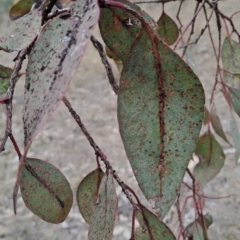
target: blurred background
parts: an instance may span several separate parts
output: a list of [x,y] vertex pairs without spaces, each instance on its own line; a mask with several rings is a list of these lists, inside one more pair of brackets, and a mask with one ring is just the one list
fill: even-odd
[[[97,52],[90,42],[87,48],[82,62],[69,87],[66,95],[72,103],[73,107],[81,116],[84,123],[96,142],[107,156],[112,165],[117,171],[122,180],[135,190],[144,204],[149,205],[139,189],[127,159],[119,133],[116,112],[117,98],[109,85],[105,70]],[[80,215],[75,199],[71,210],[66,220],[58,225],[48,224],[32,214],[25,206],[19,193],[17,205],[17,216],[13,214],[12,194],[18,166],[18,158],[9,140],[4,151],[0,157],[0,239],[9,240],[81,240],[87,239],[88,226]],[[39,158],[50,162],[60,169],[70,182],[72,189],[75,194],[78,185],[85,175],[96,168],[95,155],[92,149],[63,104],[61,104],[53,117],[46,127],[35,140],[29,152],[29,156]],[[214,221],[209,230],[209,237],[213,240],[217,239],[234,240],[240,239],[240,166],[235,164],[234,151],[219,138],[217,138],[224,148],[226,156],[225,165],[217,177],[205,186],[204,195],[212,198],[205,198],[204,213],[209,212],[213,217]],[[208,34],[204,34],[197,45],[191,45],[188,57],[193,63],[206,92],[206,102],[208,106],[212,87],[214,83],[216,64]],[[117,192],[119,197],[119,207],[114,234],[114,240],[126,240],[130,238],[131,228],[131,206],[116,183]],[[23,135],[22,112],[24,81],[24,75],[19,81],[16,88],[13,103],[13,133],[19,145],[23,151]],[[227,107],[221,91],[216,91],[215,103],[225,131],[230,134]],[[12,4],[12,0],[1,0],[0,7],[0,36],[4,36],[4,32],[10,27],[12,22],[9,18],[8,12]],[[182,24],[186,26],[192,18],[195,7],[195,0],[185,0],[180,15]],[[219,2],[219,8],[228,16],[240,9],[239,0],[226,0]],[[141,7],[145,10],[157,21],[162,11],[162,4],[142,4]],[[170,227],[177,235],[178,219],[174,205],[165,220]],[[8,54],[0,51],[0,64],[10,67],[14,66],[13,59],[17,53]],[[179,6],[179,2],[166,3],[164,7],[167,14],[176,20],[176,14]],[[198,16],[195,28],[195,32],[192,39],[196,38],[206,23],[203,13]],[[184,220],[185,226],[194,219],[194,209],[190,201],[185,213]],[[5,108],[3,104],[0,108],[0,133],[2,138],[5,128]],[[214,17],[211,22],[212,36],[217,41],[217,30]],[[190,193],[185,186],[181,187],[182,203]],[[240,13],[234,19],[237,29],[240,30]],[[114,63],[110,59],[115,75],[118,80],[120,75]],[[95,28],[94,35],[102,43],[98,27]],[[185,181],[191,184],[190,179],[186,176]],[[26,61],[21,71],[25,71]],[[226,34],[223,27],[223,39]],[[226,198],[221,197],[232,195]]]

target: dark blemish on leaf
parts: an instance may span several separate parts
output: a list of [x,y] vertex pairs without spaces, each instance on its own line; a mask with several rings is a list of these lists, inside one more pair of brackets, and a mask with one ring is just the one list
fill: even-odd
[[29,81],[26,85],[26,88],[28,92],[29,90],[31,85]]
[[45,180],[40,177],[42,176],[40,176],[35,172],[34,168],[29,165],[26,163],[25,162],[25,167],[28,172],[41,184],[43,185],[46,190],[48,190],[50,194],[51,194],[55,197],[59,204],[61,208],[64,208],[64,204],[61,200],[58,195],[56,195],[53,191],[48,185],[45,181]]

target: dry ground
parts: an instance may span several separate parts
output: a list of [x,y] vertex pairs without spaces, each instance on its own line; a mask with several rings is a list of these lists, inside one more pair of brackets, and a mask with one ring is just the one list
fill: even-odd
[[[138,192],[141,199],[146,202],[137,185],[126,157],[121,139],[119,135],[116,113],[116,97],[109,86],[105,71],[98,54],[90,43],[82,63],[68,89],[67,95],[76,110],[81,116],[91,134],[102,149],[123,180]],[[19,194],[18,203],[18,214],[14,217],[12,203],[12,193],[18,165],[18,160],[10,141],[0,159],[0,239],[9,240],[74,240],[87,239],[88,226],[84,222],[79,212],[75,200],[71,212],[64,223],[56,225],[48,224],[32,214],[25,206]],[[78,184],[85,175],[96,167],[94,153],[81,132],[63,105],[62,103],[53,118],[42,133],[38,137],[31,148],[29,155],[51,162],[63,172],[70,182],[75,193]],[[218,176],[205,187],[204,193],[208,196],[219,197],[234,194],[230,197],[222,199],[206,199],[205,211],[211,213],[214,219],[214,223],[209,230],[211,239],[240,240],[240,177],[240,166],[235,165],[231,149],[223,143],[227,158],[224,167]],[[206,91],[207,102],[213,84],[216,65],[208,35],[205,34],[197,46],[191,47],[198,73]],[[119,188],[117,187],[119,198],[119,210],[113,239],[124,240],[130,238],[130,223],[131,207]],[[22,112],[24,77],[19,82],[15,94],[14,101],[13,132],[20,146],[23,146]],[[216,96],[216,102],[225,130],[229,131],[228,117],[225,104],[219,91]],[[184,26],[188,23],[192,16],[194,9],[194,1],[188,0],[183,5],[181,16]],[[220,1],[220,8],[228,15],[240,9],[239,0]],[[7,19],[7,13],[4,9],[4,4],[8,4],[8,0],[1,0],[0,17],[0,36],[8,28],[10,23]],[[162,11],[160,5],[153,4],[145,7],[156,20]],[[5,54],[0,52],[0,64],[11,66],[14,54]],[[166,4],[165,9],[170,16],[175,17],[178,3]],[[201,14],[196,25],[195,38],[199,33],[205,23],[204,18]],[[4,106],[1,106],[0,115],[0,123],[1,135],[3,135],[5,120]],[[172,227],[176,226],[176,215],[173,209],[166,220]],[[194,218],[194,209],[188,209],[185,218],[187,223]],[[212,30],[215,41],[217,40],[217,28],[212,24]],[[116,78],[120,78],[117,70],[112,63]],[[240,17],[236,18],[237,28],[240,29]],[[94,35],[99,39],[99,33],[97,28]],[[187,194],[184,188],[182,193]]]

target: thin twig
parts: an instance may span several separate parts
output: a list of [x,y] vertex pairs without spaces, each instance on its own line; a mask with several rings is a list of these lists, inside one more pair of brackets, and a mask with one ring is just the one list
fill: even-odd
[[133,209],[132,218],[132,223],[131,232],[131,236],[130,240],[135,240],[135,221],[136,209]]
[[18,78],[18,75],[22,65],[22,63],[26,56],[27,52],[27,50],[25,49],[21,51],[20,51],[18,55],[15,60],[15,65],[13,71],[11,75],[10,81],[10,85],[6,94],[5,100],[6,108],[6,124],[5,133],[2,141],[0,147],[0,153],[3,151],[7,140],[12,131],[12,100],[16,83]]
[[182,58],[183,58],[186,52],[190,41],[192,36],[194,33],[195,24],[197,16],[196,14],[199,6],[201,4],[198,2],[197,1],[196,6],[194,12],[194,16],[191,29],[187,42],[188,43],[184,46],[183,55],[182,53]]
[[203,0],[203,1],[198,9],[191,20],[187,25],[176,42],[174,46],[174,50],[176,49],[179,43],[182,39],[187,30],[192,24],[194,20],[201,10],[204,5],[206,0]]
[[116,94],[118,94],[118,90],[119,88],[114,76],[112,70],[111,66],[108,61],[102,45],[94,36],[90,36],[92,37],[90,38],[95,48],[97,49],[100,56],[103,64],[106,70],[109,81],[110,84],[113,90]]
[[186,237],[183,224],[181,211],[180,206],[180,188],[178,191],[176,203],[175,206],[176,204],[178,219],[180,228],[180,232],[183,238],[183,240],[187,239],[186,238]]
[[12,133],[10,133],[9,136],[10,140],[11,140],[14,147],[19,158],[20,161],[22,155],[20,151],[17,143]]
[[[189,46],[190,45],[197,44],[200,39],[203,35],[206,29],[208,28],[209,24],[210,21],[213,15],[214,11],[215,10],[212,10],[210,16],[208,17],[206,17],[206,23],[204,27],[205,28],[202,28],[199,35],[193,42],[189,42],[184,46],[183,47],[185,48]],[[203,8],[205,16],[206,16],[206,8],[204,4]],[[184,57],[184,54],[183,55]]]
[[68,109],[74,119],[80,128],[87,139],[94,150],[96,155],[99,156],[103,163],[104,163],[107,170],[112,170],[113,174],[113,176],[119,185],[126,196],[129,200],[133,207],[134,208],[139,209],[138,203],[134,203],[136,202],[132,199],[132,196],[127,186],[120,178],[117,173],[110,164],[106,156],[98,146],[95,142],[91,136],[88,132],[82,121],[80,117],[75,111],[72,107],[71,104],[66,97],[63,97],[62,100],[65,105]]
[[[217,14],[219,14],[220,15],[222,19],[226,19],[230,24],[232,28],[232,32],[234,32],[238,37],[239,43],[240,41],[240,34],[237,30],[231,18],[231,17],[226,16],[224,13],[222,13],[217,7]],[[214,3],[216,2],[212,3],[208,0],[206,0],[206,3],[212,8],[214,8],[216,4]]]

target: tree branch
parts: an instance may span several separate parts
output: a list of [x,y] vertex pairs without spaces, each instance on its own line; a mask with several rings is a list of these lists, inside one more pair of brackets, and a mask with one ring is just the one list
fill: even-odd
[[102,45],[94,36],[90,36],[92,37],[90,38],[94,46],[97,50],[101,58],[103,64],[106,70],[109,81],[110,84],[113,90],[117,95],[118,93],[119,88],[114,76],[112,70],[111,66],[108,61]]
[[0,148],[0,153],[3,151],[7,140],[12,131],[12,100],[16,83],[18,78],[18,75],[22,65],[22,63],[25,58],[27,53],[27,49],[22,49],[24,50],[21,50],[15,59],[15,64],[10,80],[10,85],[6,94],[5,100],[6,108],[6,123],[5,134],[1,143]]
[[[113,168],[110,163],[107,159],[106,155],[105,155],[95,142],[94,140],[88,132],[82,121],[80,117],[75,111],[72,107],[71,104],[66,97],[63,97],[62,100],[65,105],[68,109],[74,119],[80,128],[87,139],[94,150],[96,155],[100,157],[100,158],[104,164],[107,170],[112,170],[113,174],[113,176],[119,185],[122,189],[123,192],[129,200],[132,205],[134,209],[140,209],[139,206],[139,202],[135,203],[135,202],[132,197],[131,191],[130,191],[128,186],[121,180],[117,173]],[[136,195],[134,192],[134,196]],[[136,199],[137,201],[139,200],[137,199]]]

